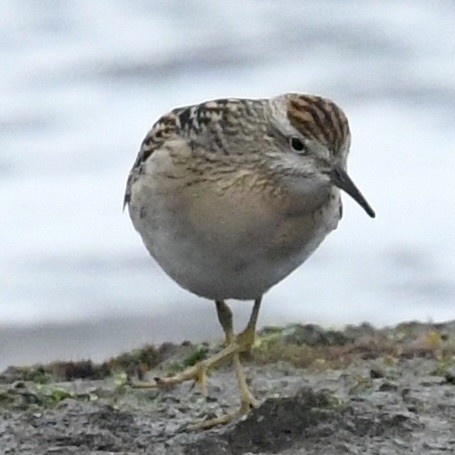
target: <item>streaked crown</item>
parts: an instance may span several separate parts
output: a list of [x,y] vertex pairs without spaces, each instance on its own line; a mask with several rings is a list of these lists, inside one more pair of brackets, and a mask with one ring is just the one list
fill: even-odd
[[350,141],[350,135],[348,121],[346,116],[342,110],[332,101],[318,96],[295,94],[290,94],[286,96],[287,100],[287,116],[291,125],[295,128],[305,137],[310,140],[315,139],[327,147],[332,153],[336,157],[348,149]]

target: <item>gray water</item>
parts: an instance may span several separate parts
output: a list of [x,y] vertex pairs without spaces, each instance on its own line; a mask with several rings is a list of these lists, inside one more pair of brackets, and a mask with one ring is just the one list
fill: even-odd
[[[347,111],[353,136],[349,172],[378,213],[373,221],[351,200],[345,197],[344,219],[310,261],[267,294],[261,316],[261,324],[305,321],[337,326],[366,320],[378,325],[413,319],[441,321],[455,317],[455,41],[453,33],[455,1],[387,0],[381,2],[347,1],[170,1],[63,1],[5,0],[0,3],[0,209],[0,327],[18,327],[120,320],[125,317],[154,321],[176,321],[166,329],[167,338],[180,338],[194,332],[185,332],[189,319],[203,337],[217,325],[211,304],[185,292],[164,275],[147,254],[126,213],[121,210],[125,181],[143,136],[157,117],[174,107],[220,97],[267,97],[290,91],[317,93],[332,98]],[[246,315],[249,305],[237,303],[234,310]],[[151,331],[148,339],[155,341],[157,332]]]

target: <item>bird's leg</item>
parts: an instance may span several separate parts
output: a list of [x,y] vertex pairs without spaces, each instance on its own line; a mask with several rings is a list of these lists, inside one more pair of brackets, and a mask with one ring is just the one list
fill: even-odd
[[140,382],[132,385],[136,388],[171,388],[176,385],[189,380],[193,380],[200,389],[202,394],[207,395],[207,371],[217,366],[225,360],[230,358],[241,350],[240,346],[236,341],[233,332],[232,312],[223,300],[216,301],[217,315],[224,332],[227,346],[218,353],[207,359],[203,360],[179,373],[173,376],[164,378],[158,377],[154,378],[154,382]]
[[[260,403],[251,393],[247,385],[245,375],[240,360],[239,353],[233,355],[233,361],[241,396],[241,407],[242,413],[246,413],[253,407],[257,407]],[[254,343],[256,327],[261,301],[261,297],[256,299],[255,299],[253,308],[247,325],[243,331],[236,336],[236,342],[240,345],[241,349],[239,352],[249,352]]]
[[259,298],[255,300],[248,324],[238,336],[234,336],[232,312],[226,303],[222,300],[216,302],[217,316],[225,334],[226,346],[218,353],[208,359],[200,361],[195,365],[171,377],[165,378],[155,378],[155,382],[149,383],[140,383],[133,385],[138,388],[170,388],[180,383],[190,380],[194,380],[204,394],[207,394],[206,378],[208,370],[214,368],[227,359],[232,359],[240,392],[240,406],[238,410],[231,413],[228,413],[216,418],[197,423],[188,427],[187,430],[206,429],[219,425],[226,424],[249,412],[252,407],[256,407],[260,404],[253,396],[248,387],[244,371],[240,361],[240,353],[250,350],[254,342],[256,325],[260,307],[261,299]]
[[262,297],[255,299],[253,308],[250,317],[248,324],[242,332],[238,334],[236,338],[237,342],[242,348],[241,352],[249,352],[254,343],[255,338],[256,326],[259,312],[261,303]]
[[218,318],[224,330],[227,346],[238,345],[240,349],[232,354],[233,362],[241,396],[241,405],[242,413],[247,413],[251,407],[257,407],[259,403],[251,393],[248,387],[239,354],[250,350],[254,342],[256,326],[261,302],[261,297],[255,300],[248,324],[242,332],[236,337],[234,336],[231,310],[225,302],[221,300],[216,302]]
[[[233,348],[235,345],[234,341],[233,322],[233,317],[232,312],[228,305],[222,300],[215,300],[218,319],[223,329],[225,335],[226,347],[220,354],[230,347]],[[230,358],[231,354],[226,352],[220,359],[213,360],[215,356],[210,359],[210,365],[202,366],[199,369],[199,376],[194,380],[205,397],[207,394],[207,370],[216,366],[226,358]],[[235,355],[239,354],[232,354]]]
[[222,300],[215,300],[218,319],[223,329],[225,335],[226,345],[232,344],[234,340],[233,321],[233,317],[232,312],[228,305]]
[[203,360],[179,373],[170,377],[155,377],[153,382],[142,382],[134,383],[132,387],[139,388],[171,388],[176,385],[189,380],[193,380],[199,387],[202,393],[206,395],[207,394],[206,379],[207,370],[212,369],[240,350],[240,346],[234,343],[227,346],[221,351],[208,359]]
[[254,407],[259,406],[259,401],[253,396],[248,387],[244,371],[241,363],[239,353],[245,351],[249,351],[254,342],[255,334],[255,329],[261,301],[261,297],[255,300],[255,301],[249,321],[245,329],[236,337],[234,337],[232,323],[232,313],[228,306],[222,301],[216,302],[218,316],[226,336],[227,347],[237,345],[240,349],[233,352],[232,357],[235,371],[240,392],[240,406],[238,410],[231,413],[227,413],[218,417],[194,424],[188,427],[189,430],[194,430],[207,429],[219,425],[226,424],[247,413]]

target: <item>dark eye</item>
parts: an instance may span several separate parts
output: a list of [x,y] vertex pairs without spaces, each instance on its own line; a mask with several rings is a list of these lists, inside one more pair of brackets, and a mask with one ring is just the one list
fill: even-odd
[[293,137],[291,138],[290,139],[290,144],[293,150],[298,151],[296,152],[301,152],[305,150],[305,146],[303,142],[297,137]]

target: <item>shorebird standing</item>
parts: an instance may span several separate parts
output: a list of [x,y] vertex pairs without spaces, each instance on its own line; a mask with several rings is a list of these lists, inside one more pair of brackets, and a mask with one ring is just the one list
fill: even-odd
[[[254,341],[255,329],[262,296],[305,261],[337,225],[342,215],[340,188],[354,198],[372,218],[376,215],[345,171],[350,144],[350,135],[347,117],[333,101],[316,96],[297,94],[286,94],[270,99],[223,99],[175,109],[158,120],[146,136],[128,178],[124,203],[128,206],[132,221],[149,252],[169,276],[190,292],[215,301],[218,318],[225,335],[226,347],[217,354],[172,377],[158,379],[145,387],[171,386],[192,379],[206,392],[206,372],[226,359],[232,359],[240,391],[240,410],[202,423],[201,428],[229,422],[258,404],[248,387],[238,354],[250,349]],[[238,335],[234,334],[231,311],[225,299],[255,300],[251,315],[245,330]]]

